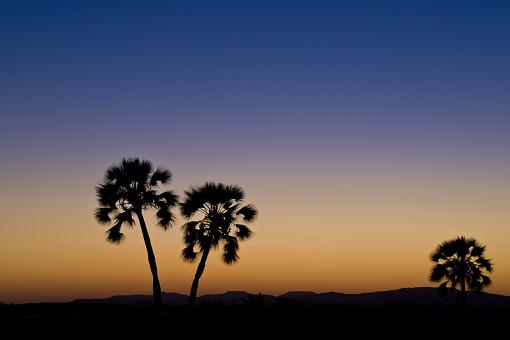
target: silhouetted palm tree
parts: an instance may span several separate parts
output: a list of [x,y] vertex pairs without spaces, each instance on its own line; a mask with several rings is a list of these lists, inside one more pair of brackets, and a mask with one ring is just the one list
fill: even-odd
[[446,281],[439,285],[440,293],[445,294],[447,291],[447,284],[450,283],[453,290],[460,285],[460,290],[457,295],[457,304],[462,308],[464,307],[466,295],[466,286],[471,290],[478,293],[485,287],[491,284],[491,279],[485,274],[493,272],[491,260],[484,257],[486,247],[481,245],[474,239],[463,236],[441,243],[431,255],[431,260],[436,263],[433,267],[430,276],[430,280],[434,282]]
[[243,206],[244,192],[238,185],[226,185],[219,183],[208,182],[199,188],[192,187],[189,191],[185,191],[185,198],[181,206],[181,213],[186,219],[190,219],[194,216],[199,215],[197,220],[187,222],[182,227],[185,246],[182,252],[182,256],[185,261],[194,262],[197,258],[197,254],[202,253],[192,285],[190,293],[190,306],[195,303],[199,282],[204,271],[207,259],[211,248],[217,248],[221,242],[223,246],[222,261],[229,265],[238,261],[238,240],[243,240],[249,238],[253,232],[244,224],[239,223],[239,219],[245,222],[253,221],[257,213],[255,207],[249,204]]
[[159,308],[161,304],[161,289],[159,281],[156,260],[147,228],[142,211],[151,208],[157,209],[158,224],[165,230],[170,227],[174,219],[171,208],[177,205],[177,196],[171,191],[157,192],[158,185],[170,183],[172,176],[168,170],[159,168],[154,171],[151,161],[135,159],[123,159],[119,165],[112,166],[106,171],[104,181],[95,188],[99,205],[95,214],[96,220],[102,224],[114,224],[106,231],[108,241],[119,244],[124,239],[124,235],[121,231],[122,225],[133,226],[134,222],[133,213],[138,219],[147,251],[149,265],[153,278],[153,291],[154,305]]

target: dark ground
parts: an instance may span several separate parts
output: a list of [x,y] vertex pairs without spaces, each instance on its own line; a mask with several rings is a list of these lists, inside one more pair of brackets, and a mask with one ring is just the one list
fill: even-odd
[[347,336],[368,336],[413,339],[425,337],[439,339],[462,336],[473,338],[480,333],[486,336],[492,334],[502,339],[507,338],[507,331],[510,327],[510,308],[468,308],[463,312],[449,306],[388,305],[375,306],[329,305],[300,305],[289,303],[270,305],[204,305],[191,308],[182,306],[164,308],[160,314],[155,313],[151,307],[92,304],[60,303],[62,304],[40,304],[4,305],[0,306],[0,325],[2,334],[9,334],[9,338],[14,338],[33,335],[69,338],[111,335],[121,336],[128,335],[142,335],[149,336],[157,334],[177,335],[181,334],[189,338],[209,334],[214,338],[245,338],[281,336],[306,337],[313,338],[326,336],[336,338]]

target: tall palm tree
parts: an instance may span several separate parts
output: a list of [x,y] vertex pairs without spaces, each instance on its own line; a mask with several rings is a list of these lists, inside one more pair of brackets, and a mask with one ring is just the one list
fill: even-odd
[[149,264],[153,279],[153,295],[155,308],[161,307],[162,301],[161,290],[155,256],[142,211],[152,208],[157,209],[158,224],[165,230],[171,226],[174,220],[171,208],[177,205],[177,196],[171,191],[157,192],[159,185],[168,184],[172,178],[170,171],[160,168],[153,170],[153,166],[150,161],[135,158],[131,159],[123,159],[120,164],[114,165],[107,169],[103,182],[96,187],[96,192],[99,205],[95,213],[95,217],[98,222],[106,225],[113,224],[106,232],[106,240],[119,245],[125,237],[121,231],[122,225],[133,226],[135,222],[133,215],[137,217],[140,226],[147,252]]
[[466,295],[466,287],[477,293],[490,284],[491,280],[487,274],[493,272],[493,266],[490,259],[485,258],[484,254],[486,247],[481,245],[474,238],[467,238],[461,236],[451,240],[441,243],[431,255],[431,260],[435,263],[430,274],[430,280],[434,282],[440,282],[446,280],[439,285],[440,293],[447,293],[447,284],[450,283],[453,291],[460,285],[460,290],[457,294],[457,303],[462,309],[465,305]]
[[236,263],[239,258],[237,253],[239,248],[238,241],[248,239],[252,234],[251,230],[243,223],[253,221],[257,213],[255,207],[251,204],[243,205],[244,193],[240,186],[234,185],[226,185],[219,183],[208,182],[199,188],[191,187],[190,191],[185,191],[185,198],[181,205],[181,214],[187,219],[197,216],[197,220],[189,221],[182,226],[185,246],[182,252],[183,259],[188,262],[193,262],[197,260],[197,255],[201,254],[197,270],[191,287],[189,305],[194,305],[198,289],[199,281],[203,273],[210,250],[217,248],[221,242],[223,246],[222,257],[223,262],[229,265]]

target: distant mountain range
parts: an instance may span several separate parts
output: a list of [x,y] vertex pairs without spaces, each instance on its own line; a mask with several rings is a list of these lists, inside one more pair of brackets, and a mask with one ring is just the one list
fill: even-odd
[[[425,305],[437,305],[452,304],[456,301],[453,293],[448,296],[439,296],[437,288],[425,287],[417,287],[415,288],[405,288],[394,290],[355,294],[347,294],[334,292],[318,293],[303,291],[295,291],[276,296],[262,294],[262,300],[263,304],[286,303],[311,304],[339,304],[362,305],[402,304]],[[242,291],[231,291],[221,294],[210,294],[197,297],[197,304],[220,304],[229,305],[236,304],[255,303],[259,298],[259,294],[252,294]],[[123,295],[97,299],[79,299],[72,302],[77,303],[95,303],[137,305],[152,305],[152,295]],[[510,296],[486,293],[476,294],[468,293],[467,301],[468,305],[485,306],[505,306],[510,307]],[[176,293],[163,293],[163,303],[169,306],[186,305],[188,301],[188,295]]]

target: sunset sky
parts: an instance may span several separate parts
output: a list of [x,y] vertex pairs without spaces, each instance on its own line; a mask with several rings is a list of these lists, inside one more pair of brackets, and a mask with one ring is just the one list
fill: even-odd
[[[72,299],[127,294],[152,294],[152,283],[139,226],[126,231],[126,239],[121,246],[105,242],[105,228],[94,221],[93,214],[96,203],[94,188],[108,167],[126,157],[142,157],[171,170],[175,180],[166,188],[179,192],[208,180],[240,184],[245,190],[248,202],[256,204],[260,215],[253,225],[254,237],[240,245],[240,263],[231,267],[221,264],[219,252],[211,255],[198,294],[239,290],[277,294],[292,290],[359,292],[434,285],[427,280],[431,264],[429,256],[438,243],[461,234],[479,239],[496,266],[489,292],[510,294],[510,1],[282,1],[7,1],[0,1],[0,302],[68,301]],[[163,290],[188,293],[196,265],[181,262],[181,220],[166,233],[154,225],[153,212],[147,212]]]

